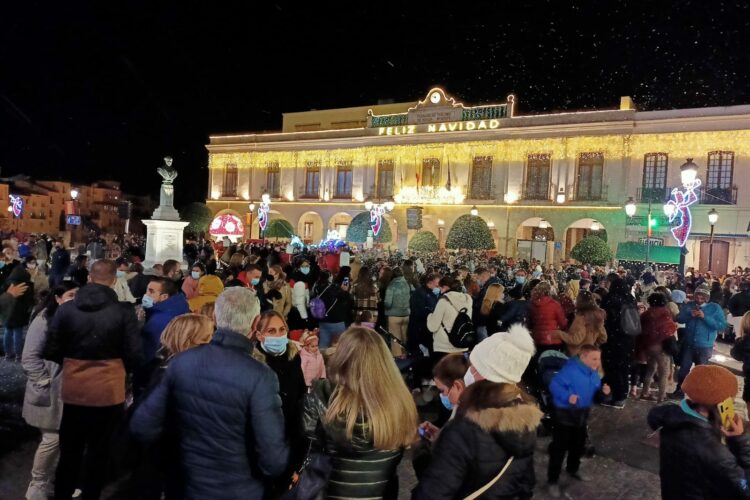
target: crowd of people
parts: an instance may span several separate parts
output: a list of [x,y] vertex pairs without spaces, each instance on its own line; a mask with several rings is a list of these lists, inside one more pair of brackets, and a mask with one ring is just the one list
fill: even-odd
[[[554,266],[479,253],[417,254],[343,248],[303,248],[273,244],[218,244],[189,238],[185,246],[185,265],[173,259],[145,270],[135,249],[108,256],[91,247],[73,257],[61,243],[43,240],[47,254],[21,257],[20,244],[6,243],[0,259],[0,305],[6,360],[20,359],[28,377],[22,416],[42,433],[26,498],[71,498],[78,488],[85,498],[99,498],[105,485],[113,498],[397,498],[397,468],[409,447],[418,482],[413,498],[531,498],[536,484],[533,458],[540,426],[551,432],[546,485],[550,497],[562,496],[559,480],[563,465],[572,480],[591,480],[581,462],[588,437],[587,422],[593,404],[622,409],[631,397],[660,403],[649,414],[648,425],[661,430],[662,486],[663,498],[749,498],[750,444],[738,415],[724,420],[716,406],[737,393],[736,379],[723,368],[707,365],[717,335],[739,337],[733,353],[750,366],[750,282],[742,270],[722,280],[707,275],[568,264]],[[419,422],[425,393],[439,393],[438,418]],[[678,477],[686,470],[695,470],[688,483]]]

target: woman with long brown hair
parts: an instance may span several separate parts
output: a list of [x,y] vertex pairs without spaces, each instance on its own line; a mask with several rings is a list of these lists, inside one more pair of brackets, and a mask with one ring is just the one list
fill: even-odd
[[305,400],[303,413],[305,433],[313,442],[313,446],[330,456],[332,468],[326,493],[326,497],[367,498],[396,498],[398,490],[397,467],[402,458],[404,449],[414,443],[417,438],[417,412],[413,399],[383,339],[372,329],[352,326],[342,334],[335,353],[330,358],[328,368],[329,379],[314,383],[311,395]]
[[578,354],[581,346],[586,345],[593,345],[598,347],[606,342],[607,338],[607,333],[604,327],[604,323],[606,315],[602,309],[598,307],[592,293],[585,290],[579,293],[575,303],[575,315],[568,332],[561,331],[559,334],[562,340],[567,345],[568,356],[574,356]]

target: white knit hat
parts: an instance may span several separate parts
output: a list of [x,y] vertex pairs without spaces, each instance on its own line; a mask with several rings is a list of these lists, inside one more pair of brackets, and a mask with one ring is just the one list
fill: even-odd
[[514,384],[519,382],[535,350],[534,344],[529,330],[520,324],[515,324],[510,327],[508,332],[499,332],[479,343],[470,354],[470,363],[482,377],[492,382],[499,383],[509,383]]

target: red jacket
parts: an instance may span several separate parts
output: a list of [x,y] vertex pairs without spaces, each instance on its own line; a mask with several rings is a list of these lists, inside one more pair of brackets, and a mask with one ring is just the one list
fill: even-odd
[[670,311],[667,307],[651,307],[641,315],[642,334],[637,337],[636,343],[637,351],[639,357],[652,347],[659,346],[668,338],[676,332],[677,326]]
[[551,332],[567,328],[568,322],[561,306],[559,302],[549,296],[544,296],[532,301],[530,312],[530,318],[532,334],[535,344],[543,346],[558,345],[562,343],[560,339],[552,339]]

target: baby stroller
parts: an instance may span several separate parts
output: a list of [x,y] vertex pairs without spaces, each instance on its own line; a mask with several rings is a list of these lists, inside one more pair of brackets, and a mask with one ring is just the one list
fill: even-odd
[[[409,355],[404,358],[395,358],[394,360],[408,388],[412,390],[419,387],[419,379],[416,375],[415,370],[415,366],[419,360],[413,356]],[[403,348],[404,352],[408,352],[406,344],[401,340],[396,337],[383,327],[379,326],[375,328],[390,348],[391,342],[396,342]]]

